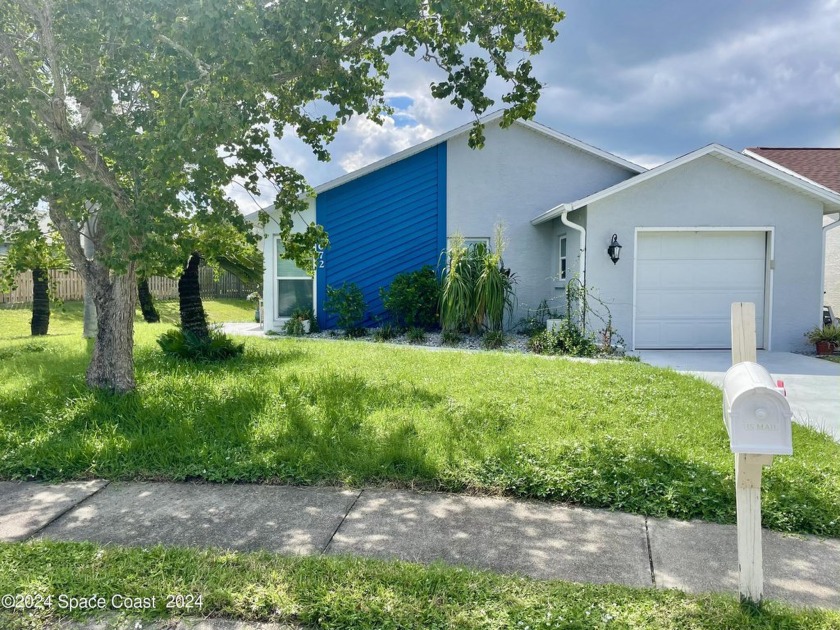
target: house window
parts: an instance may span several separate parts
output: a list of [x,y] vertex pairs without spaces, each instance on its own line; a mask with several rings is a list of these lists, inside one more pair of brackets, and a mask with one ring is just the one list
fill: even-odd
[[474,247],[478,245],[482,245],[489,250],[490,248],[490,237],[477,237],[473,238],[464,238],[464,244],[468,249]]
[[282,258],[285,250],[279,238],[277,242],[276,280],[277,284],[276,313],[279,318],[289,318],[296,309],[308,309],[313,308],[314,280],[307,272],[301,269],[291,260]]
[[[468,249],[472,248],[478,245],[483,245],[489,250],[491,241],[490,237],[464,237],[462,240],[464,246]],[[450,249],[453,244],[454,238],[449,238],[448,243]]]
[[560,280],[567,280],[567,239],[565,235],[559,236],[558,253],[558,276]]

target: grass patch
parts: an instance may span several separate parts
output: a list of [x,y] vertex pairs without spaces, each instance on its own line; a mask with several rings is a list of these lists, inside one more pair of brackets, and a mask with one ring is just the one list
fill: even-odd
[[[735,521],[733,458],[721,417],[721,391],[695,378],[633,362],[585,363],[523,355],[418,350],[344,341],[247,338],[245,354],[222,365],[184,363],[162,355],[154,340],[167,326],[137,324],[136,336],[137,392],[123,397],[86,390],[83,376],[90,352],[76,321],[74,332],[33,342],[28,336],[9,339],[9,314],[26,317],[22,311],[0,311],[7,324],[0,323],[0,352],[6,353],[0,363],[0,478],[56,480],[96,478],[350,484],[387,484],[459,491],[473,491],[560,501],[650,515],[731,523]],[[772,529],[840,537],[840,445],[814,430],[793,426],[794,456],[778,458],[764,474],[763,523]]]
[[[254,303],[243,299],[233,299],[222,298],[203,301],[209,320],[213,322],[254,322]],[[21,338],[31,339],[29,324],[31,317],[31,307],[27,305],[0,306],[0,344]],[[65,302],[60,304],[51,303],[51,312],[49,336],[81,335],[81,323],[83,315],[83,302]],[[156,301],[155,305],[161,317],[161,324],[177,325],[180,321],[178,300]],[[135,322],[144,326],[158,326],[145,324],[138,305],[135,315]]]
[[[130,549],[81,543],[38,542],[0,545],[0,593],[53,596],[53,609],[0,613],[4,628],[36,627],[59,618],[58,596],[88,597],[96,593],[109,601],[113,595],[156,598],[156,608],[141,612],[146,619],[169,616],[164,607],[168,593],[201,596],[201,608],[181,612],[187,616],[298,623],[315,628],[461,628],[467,629],[496,628],[666,628],[670,629],[773,628],[824,630],[839,627],[840,613],[794,608],[767,601],[760,609],[741,607],[734,596],[716,595],[694,596],[675,591],[543,581],[439,565],[425,567],[415,564],[336,557],[289,558],[265,553],[242,553],[173,548]],[[72,616],[80,619],[91,613],[75,612]]]

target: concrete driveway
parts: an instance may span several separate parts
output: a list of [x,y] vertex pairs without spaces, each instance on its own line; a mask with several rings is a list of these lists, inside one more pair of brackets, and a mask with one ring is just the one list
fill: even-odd
[[[789,402],[796,422],[826,432],[840,443],[840,364],[798,354],[783,352],[768,352],[759,350],[757,361],[769,371],[773,377],[784,381]],[[726,370],[731,366],[731,352],[727,350],[639,350],[641,361],[655,366],[672,368],[677,371],[696,375],[707,380],[720,387]]]

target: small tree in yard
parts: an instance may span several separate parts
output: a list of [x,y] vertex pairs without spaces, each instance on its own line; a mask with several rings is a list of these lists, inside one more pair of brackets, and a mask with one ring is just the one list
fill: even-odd
[[[68,257],[91,289],[99,322],[86,380],[89,386],[123,393],[134,389],[133,324],[138,270],[164,252],[178,252],[170,245],[187,224],[193,228],[206,219],[225,221],[244,234],[250,229],[226,191],[233,180],[256,196],[261,174],[276,186],[281,239],[287,256],[311,272],[314,248],[328,245],[325,231],[314,223],[301,233],[292,233],[294,213],[305,210],[308,188],[299,173],[275,161],[268,141],[290,129],[311,146],[318,159],[329,159],[325,146],[354,113],[380,122],[385,111],[384,86],[389,56],[401,50],[437,64],[444,78],[430,87],[433,95],[480,115],[494,103],[485,93],[491,73],[509,84],[502,125],[533,115],[540,89],[527,56],[541,51],[545,39],[553,40],[562,12],[537,0],[463,0],[431,4],[425,1],[315,0],[304,2],[243,2],[233,0],[1,0],[0,11],[0,201],[26,216],[42,200],[49,202],[51,221],[62,235]],[[79,245],[79,231],[96,213],[91,256]],[[478,124],[470,136],[472,146],[480,146],[484,137]],[[167,262],[185,265],[180,255]]]
[[199,268],[202,261],[207,262],[217,273],[221,270],[227,271],[247,283],[259,282],[263,276],[263,254],[256,246],[253,235],[242,233],[234,225],[222,224],[205,225],[202,229],[186,233],[178,241],[187,261],[181,270],[178,280],[179,306],[182,331],[188,331],[201,341],[210,339],[208,324],[201,297],[199,278]]
[[32,308],[32,318],[30,324],[31,336],[48,335],[50,316],[50,299],[51,289],[48,271],[52,269],[69,270],[69,262],[65,256],[60,237],[54,234],[44,235],[36,224],[28,229],[14,232],[7,236],[9,240],[9,248],[5,255],[0,256],[0,290],[12,290],[20,273],[31,272],[33,283]]

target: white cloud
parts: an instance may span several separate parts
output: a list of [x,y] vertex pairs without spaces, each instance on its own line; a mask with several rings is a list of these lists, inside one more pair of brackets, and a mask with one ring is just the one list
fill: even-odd
[[392,117],[386,117],[381,126],[365,118],[353,118],[342,131],[340,148],[354,147],[350,150],[346,150],[337,160],[345,172],[351,172],[387,156],[418,144],[435,136],[435,131],[419,121],[413,126],[397,126]]

